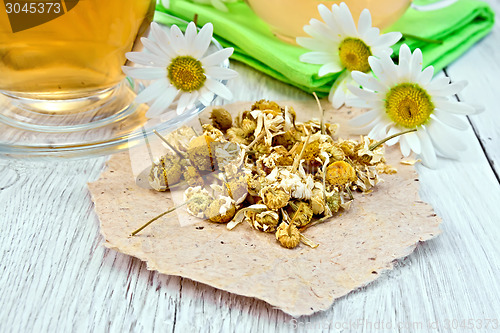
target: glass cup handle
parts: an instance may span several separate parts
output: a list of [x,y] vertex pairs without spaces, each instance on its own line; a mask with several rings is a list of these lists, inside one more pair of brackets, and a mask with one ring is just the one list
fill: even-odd
[[447,7],[453,4],[459,0],[441,0],[439,1],[425,5],[417,5],[413,2],[412,1],[411,7],[416,10],[421,11],[432,11],[442,9]]

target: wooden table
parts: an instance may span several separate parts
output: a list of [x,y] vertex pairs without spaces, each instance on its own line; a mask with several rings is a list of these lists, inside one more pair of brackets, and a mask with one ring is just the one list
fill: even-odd
[[[0,332],[67,332],[71,331],[122,332],[205,332],[222,331],[251,332],[272,331],[285,332],[298,328],[299,332],[339,331],[348,332],[398,331],[445,332],[451,331],[480,332],[500,331],[500,113],[498,100],[500,79],[500,26],[497,22],[492,33],[461,58],[437,75],[447,75],[453,80],[467,79],[470,84],[458,97],[466,101],[482,104],[487,109],[484,113],[468,118],[472,128],[462,134],[470,145],[461,162],[441,159],[439,167],[433,171],[418,165],[422,199],[432,204],[437,214],[443,218],[442,235],[417,247],[416,251],[375,282],[337,301],[330,310],[308,317],[294,319],[260,301],[231,294],[180,277],[159,275],[146,269],[146,265],[138,260],[103,247],[98,224],[86,183],[96,179],[103,168],[106,158],[71,161],[52,161],[40,162],[0,160],[0,309]],[[256,100],[264,98],[273,100],[310,99],[309,95],[272,79],[241,64],[232,63],[241,76],[229,84],[237,100]],[[488,0],[499,14],[498,0]]]

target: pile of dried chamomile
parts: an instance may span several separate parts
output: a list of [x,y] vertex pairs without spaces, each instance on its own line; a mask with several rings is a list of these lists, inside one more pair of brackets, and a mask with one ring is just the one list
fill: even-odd
[[211,116],[212,124],[203,124],[203,134],[199,135],[191,128],[183,127],[164,138],[170,151],[153,164],[149,177],[151,187],[161,192],[183,179],[189,186],[184,193],[185,206],[190,214],[217,223],[227,223],[227,228],[232,229],[244,220],[257,230],[274,234],[278,242],[286,248],[294,248],[301,242],[312,247],[318,246],[302,234],[308,227],[326,221],[341,209],[348,210],[353,200],[353,191],[367,192],[380,181],[378,174],[396,172],[384,162],[384,147],[364,136],[359,141],[336,138],[338,125],[322,123],[318,120],[312,120],[302,123],[296,121],[296,114],[293,108],[279,106],[276,102],[262,100],[253,104],[250,110],[244,110],[233,120],[230,114],[222,108],[213,109]]

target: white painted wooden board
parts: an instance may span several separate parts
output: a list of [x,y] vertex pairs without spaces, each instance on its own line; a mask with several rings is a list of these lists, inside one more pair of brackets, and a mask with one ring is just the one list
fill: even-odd
[[[485,113],[470,118],[480,139],[470,130],[463,135],[469,144],[468,156],[462,161],[443,160],[439,168],[433,171],[419,166],[422,199],[433,205],[436,211],[443,219],[443,235],[419,246],[415,252],[375,282],[341,299],[328,311],[308,317],[293,319],[263,302],[230,294],[186,279],[161,275],[148,271],[140,261],[104,248],[98,230],[98,223],[85,183],[96,179],[104,165],[105,157],[81,161],[51,162],[0,161],[0,332],[51,332],[55,331],[136,332],[288,332],[298,327],[297,332],[373,332],[392,326],[384,331],[419,332],[450,332],[444,325],[473,320],[474,328],[450,330],[457,332],[495,332],[492,321],[488,330],[483,327],[487,320],[500,320],[500,195],[500,186],[487,160],[498,161],[500,141],[497,128],[500,124],[495,95],[499,81],[500,67],[493,62],[500,46],[500,28],[496,24],[495,32],[447,70],[453,81],[464,77],[472,82],[462,96],[468,100],[480,97],[486,107]],[[242,64],[233,64],[241,76],[229,84],[237,100],[254,100],[264,98],[278,100],[312,98],[306,94],[254,71]]]

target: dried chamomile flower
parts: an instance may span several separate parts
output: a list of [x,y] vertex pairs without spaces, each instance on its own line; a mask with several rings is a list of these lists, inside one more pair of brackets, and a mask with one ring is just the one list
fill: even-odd
[[255,151],[259,154],[269,154],[271,150],[271,146],[265,143],[258,143],[254,145],[253,150]]
[[326,215],[328,216],[333,214],[334,213],[339,212],[337,211],[341,208],[342,200],[341,194],[336,190],[335,190],[331,192],[326,192],[326,206],[327,210],[328,210]]
[[325,193],[323,187],[321,183],[316,182],[314,187],[312,191],[312,195],[310,200],[311,208],[313,212],[314,215],[318,215],[322,214],[325,210],[325,204],[326,206],[325,197]]
[[242,144],[247,145],[250,143],[250,139],[248,138],[247,137],[243,129],[242,129],[238,127],[230,127],[232,128],[228,129],[226,133],[229,141],[239,144]]
[[[320,147],[320,143],[318,139],[314,141],[309,143],[306,147],[302,156],[306,169],[307,170],[312,173],[316,172],[317,170],[322,164],[320,157],[321,152]],[[298,147],[298,151],[302,151],[304,143],[301,143]]]
[[279,222],[279,214],[275,211],[268,211],[270,210],[259,213],[255,214],[255,215],[252,221],[253,223],[253,227],[259,230],[264,232],[271,233],[276,231],[276,228]]
[[195,138],[190,142],[189,147],[187,151],[188,157],[193,166],[197,167],[199,170],[208,171],[213,171],[215,168],[215,161],[212,154],[210,144],[215,141],[209,136],[204,134]]
[[260,192],[260,197],[262,198],[263,202],[268,208],[272,210],[276,210],[285,207],[288,203],[290,199],[290,194],[286,192],[286,191],[279,187],[271,186],[265,186]]
[[281,112],[281,107],[275,102],[262,99],[256,102],[251,106],[251,110],[271,110],[277,112]]
[[345,155],[352,158],[356,156],[356,152],[355,151],[357,144],[357,142],[353,140],[345,140],[340,139],[339,138],[338,145],[343,151]]
[[361,163],[373,165],[385,161],[384,154],[384,146],[382,145],[376,148],[372,151],[369,147],[376,142],[367,137],[361,137],[360,143],[356,146],[354,151],[356,155],[355,159]]
[[220,196],[219,199],[214,200],[207,208],[204,213],[207,218],[212,222],[219,223],[226,223],[230,221],[234,216],[236,212],[236,208],[233,201],[230,197],[224,196]]
[[205,217],[204,213],[209,206],[213,201],[213,197],[212,199],[209,195],[206,195],[202,193],[197,193],[192,196],[191,199],[187,205],[187,210],[190,214],[199,218],[203,218]]
[[271,152],[269,155],[264,155],[259,158],[259,161],[266,167],[270,169],[274,168],[277,166],[291,166],[293,163],[293,156],[282,146],[279,146],[270,148]]
[[222,131],[226,131],[228,129],[232,127],[232,117],[230,113],[226,110],[223,108],[214,108],[210,114],[210,118],[212,121],[213,126]]
[[327,153],[331,161],[341,161],[345,159],[345,154],[343,150],[338,146],[336,144],[328,143],[330,142],[327,142],[320,144],[320,147],[321,151]]
[[230,196],[234,200],[236,205],[241,204],[246,198],[248,194],[247,183],[244,176],[240,176],[240,177],[229,180],[226,184],[227,189]]
[[186,152],[189,146],[190,141],[196,137],[197,135],[193,128],[186,126],[182,126],[176,130],[166,135],[166,139],[175,149],[181,152]]
[[198,186],[202,186],[204,185],[204,181],[198,170],[194,167],[190,165],[186,165],[185,167],[184,165],[183,171],[182,173],[185,180],[189,186],[194,187]]
[[344,161],[337,161],[332,163],[327,167],[326,172],[326,181],[331,185],[345,185],[355,181],[356,179],[356,173],[353,167],[348,163]]
[[254,133],[254,132],[257,126],[257,122],[253,119],[248,118],[244,119],[243,119],[241,123],[240,128],[243,131],[243,135],[248,138],[249,137],[255,134]]
[[204,131],[204,134],[208,136],[214,140],[212,141],[222,141],[222,142],[226,141],[224,137],[224,135],[220,130],[213,126],[209,124],[204,124],[202,127]]
[[298,228],[305,226],[310,223],[313,216],[313,211],[309,204],[305,202],[301,201],[294,203],[290,203],[290,207],[295,211],[292,215],[291,223],[295,224]]
[[245,175],[245,179],[246,179],[248,193],[252,196],[259,196],[262,186],[263,180],[264,182],[264,177],[257,175],[254,176],[250,175]]
[[166,154],[158,160],[154,162],[151,168],[148,179],[150,186],[157,191],[164,191],[168,190],[169,186],[178,182],[182,176],[182,172],[180,163],[180,159],[177,155],[171,154]]
[[278,227],[276,231],[276,238],[282,246],[291,249],[296,247],[299,245],[301,236],[300,237],[300,233],[295,224],[287,224],[286,222],[282,222]]
[[288,130],[292,123],[291,119],[286,118],[285,114],[281,110],[277,111],[271,110],[255,110],[251,112],[252,117],[257,120],[257,126],[254,133],[255,137],[264,136],[264,141],[266,145],[271,146],[272,144],[273,137],[284,133]]
[[354,184],[356,185],[357,189],[363,192],[367,192],[368,191],[380,182],[377,171],[375,166],[367,165],[361,166],[356,166],[357,179]]
[[312,197],[312,191],[315,183],[312,175],[308,174],[305,170],[302,163],[301,163],[296,174],[300,179],[300,181],[293,181],[288,184],[286,184],[286,179],[284,182],[286,185],[283,185],[285,189],[288,188],[293,198],[308,200]]
[[217,164],[219,168],[223,168],[231,164],[235,164],[239,165],[243,161],[242,150],[239,144],[231,142],[213,142],[211,145],[212,151],[215,158]]
[[295,143],[300,142],[302,137],[305,133],[298,130],[294,128],[292,128],[284,133],[279,135],[274,136],[272,142],[273,146],[282,146],[289,150],[293,147]]

